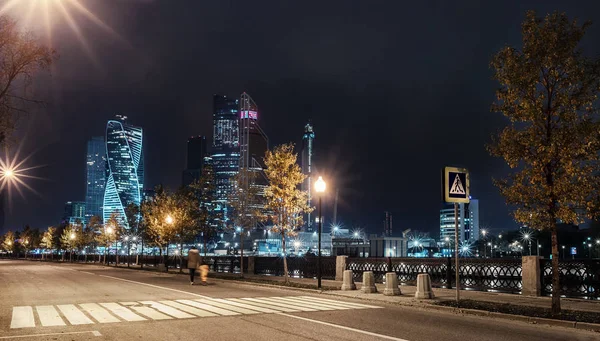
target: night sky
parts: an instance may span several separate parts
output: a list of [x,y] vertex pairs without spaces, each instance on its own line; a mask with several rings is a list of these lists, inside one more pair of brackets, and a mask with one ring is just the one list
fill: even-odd
[[[106,122],[116,114],[128,115],[130,123],[144,127],[146,188],[161,184],[174,188],[179,185],[185,164],[186,140],[190,135],[212,135],[212,94],[235,96],[246,90],[259,106],[259,122],[270,138],[271,146],[291,141],[300,144],[304,125],[311,118],[315,128],[316,169],[324,175],[331,193],[339,187],[340,199],[338,218],[346,227],[360,226],[372,233],[382,233],[384,210],[393,213],[395,234],[407,228],[430,232],[438,238],[440,198],[440,169],[445,165],[465,166],[471,171],[471,193],[480,200],[481,225],[504,231],[517,226],[490,178],[507,173],[503,161],[489,156],[484,148],[491,134],[506,124],[501,114],[489,112],[497,83],[491,79],[490,57],[505,45],[520,46],[520,25],[527,9],[535,9],[541,15],[554,10],[565,11],[573,18],[596,20],[600,15],[600,2],[534,1],[415,1],[317,1],[79,0],[123,38],[118,38],[67,3],[85,45],[57,9],[53,13],[52,45],[61,56],[49,76],[41,76],[35,93],[49,103],[23,119],[16,136],[22,145],[22,155],[34,153],[27,164],[45,166],[30,173],[45,179],[27,181],[40,195],[25,191],[25,199],[14,196],[4,229],[20,229],[26,224],[41,228],[58,223],[66,200],[85,200],[85,142],[94,135],[103,135]],[[582,46],[588,55],[598,55],[599,23],[591,26]],[[33,30],[45,40],[47,33],[39,23],[40,13],[34,13]],[[22,21],[27,8],[14,8],[7,12]],[[327,198],[326,219],[331,219],[333,195]]]

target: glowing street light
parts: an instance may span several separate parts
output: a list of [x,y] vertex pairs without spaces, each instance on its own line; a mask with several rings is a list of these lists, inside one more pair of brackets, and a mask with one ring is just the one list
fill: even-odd
[[75,234],[73,233],[70,234],[70,239],[73,240],[75,239]]
[[174,222],[174,220],[172,216],[171,215],[167,215],[166,219],[165,217],[165,222],[170,225],[172,225]]
[[318,289],[321,289],[322,274],[321,271],[321,244],[322,222],[322,195],[326,189],[326,183],[320,175],[315,183],[315,190],[319,196],[318,209],[319,207],[318,214],[319,218],[318,231],[318,248],[317,271],[317,285]]

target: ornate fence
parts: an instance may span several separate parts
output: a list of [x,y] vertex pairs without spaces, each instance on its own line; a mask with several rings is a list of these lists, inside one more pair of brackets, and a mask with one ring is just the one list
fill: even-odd
[[[302,278],[315,278],[317,274],[317,257],[287,257],[288,271],[288,275],[291,277]],[[280,276],[284,275],[283,257],[254,257],[254,273],[263,275]],[[322,279],[335,279],[336,263],[336,257],[322,257]]]
[[[568,297],[575,297],[593,299],[600,299],[600,259],[581,259],[577,260],[559,260],[560,294]],[[552,291],[552,261],[548,259],[541,259],[540,263],[541,281],[542,295],[550,296]]]
[[[418,273],[429,273],[433,287],[451,288],[455,286],[454,268],[454,260],[446,258],[348,258],[346,268],[353,271],[354,281],[362,281],[362,274],[366,271],[373,271],[376,282],[383,283],[386,272],[395,272],[398,277],[399,283],[403,285],[415,285]],[[522,285],[521,259],[478,259],[470,258],[460,260],[460,272],[461,286],[466,289],[471,290],[516,293],[520,293]]]

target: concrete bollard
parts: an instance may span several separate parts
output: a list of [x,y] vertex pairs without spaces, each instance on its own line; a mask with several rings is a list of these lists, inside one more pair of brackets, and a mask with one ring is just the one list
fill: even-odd
[[345,291],[350,290],[356,290],[356,286],[353,280],[353,274],[352,270],[344,270],[343,273],[343,283],[341,289],[341,290]]
[[377,289],[375,285],[373,272],[371,271],[365,271],[363,274],[363,281],[361,289],[361,292],[366,293],[376,293]]
[[434,294],[432,290],[429,274],[418,274],[417,279],[417,287],[416,289],[415,298],[420,299],[432,299],[434,298]]
[[385,288],[383,294],[387,296],[393,296],[400,295],[401,293],[400,289],[398,286],[398,278],[396,274],[397,273],[391,272],[390,273],[386,273],[386,279]]

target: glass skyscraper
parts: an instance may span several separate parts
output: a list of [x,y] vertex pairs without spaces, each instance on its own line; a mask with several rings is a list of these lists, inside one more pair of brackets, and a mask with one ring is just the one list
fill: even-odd
[[217,206],[217,210],[223,211],[225,221],[227,216],[227,203],[228,197],[234,188],[233,177],[238,173],[240,154],[239,123],[239,100],[220,95],[213,95],[213,137],[211,161],[215,176],[216,183],[215,194],[215,199]]
[[126,116],[117,116],[116,120],[112,120],[108,121],[106,129],[106,150],[107,154],[106,183],[103,207],[103,217],[105,222],[110,218],[111,214],[116,213],[120,221],[127,230],[129,225],[126,219],[125,209],[129,204],[133,203],[139,206],[141,202],[144,176],[143,159],[143,132],[142,128],[133,126],[126,123]]
[[[308,207],[312,207],[312,190],[313,182],[312,175],[313,145],[315,134],[313,128],[310,122],[305,125],[304,132],[302,139],[301,164],[302,168],[302,173],[307,176],[307,177],[302,184],[301,189],[307,192]],[[305,231],[312,232],[313,228],[311,213],[306,213],[304,216],[304,227]]]
[[103,204],[106,179],[106,150],[105,141],[103,136],[97,136],[88,141],[87,145],[86,166],[86,197],[85,201],[86,205],[86,209],[85,216],[87,220],[93,216],[103,217]]

